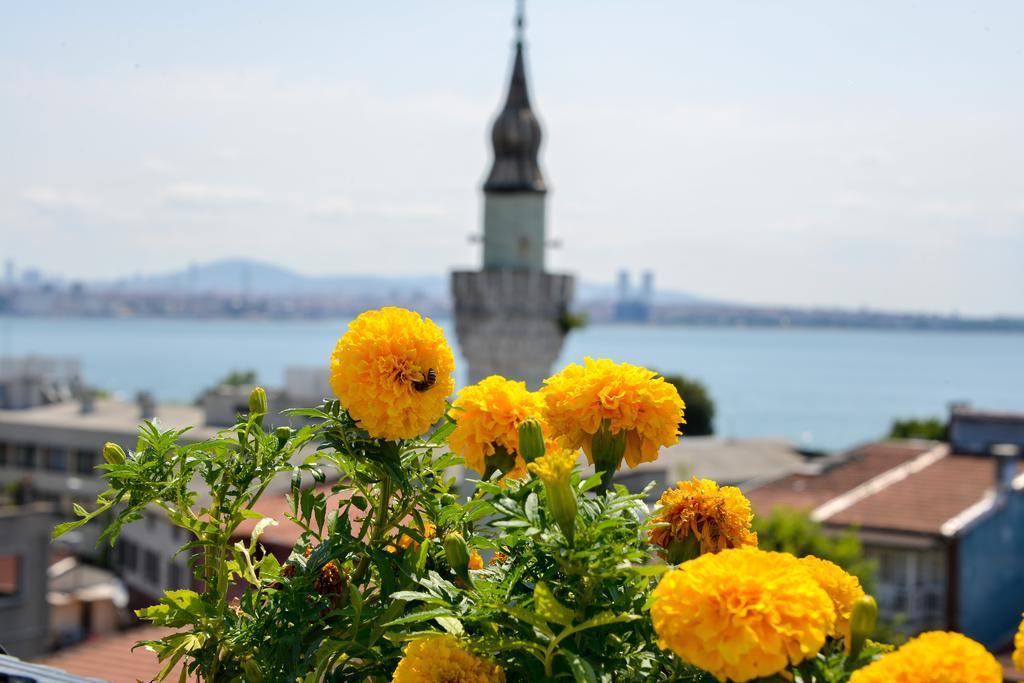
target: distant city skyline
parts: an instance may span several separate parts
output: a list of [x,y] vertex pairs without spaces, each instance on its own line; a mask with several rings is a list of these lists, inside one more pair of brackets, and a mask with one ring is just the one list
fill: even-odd
[[[542,161],[551,189],[548,229],[564,246],[548,255],[553,268],[611,284],[619,270],[656,272],[657,286],[728,302],[983,314],[1024,314],[1024,180],[1019,171],[1024,150],[1024,95],[1016,85],[1024,63],[1019,35],[1024,6],[1009,2],[716,4],[530,3],[527,16],[527,57],[533,99],[545,132]],[[513,3],[455,1],[400,8],[322,2],[286,8],[258,2],[182,8],[113,2],[101,6],[18,4],[0,10],[0,219],[4,258],[72,279],[112,279],[166,271],[230,257],[270,261],[306,274],[432,275],[479,264],[479,245],[466,239],[480,230],[481,184],[489,163],[488,128],[503,96],[511,56]]]

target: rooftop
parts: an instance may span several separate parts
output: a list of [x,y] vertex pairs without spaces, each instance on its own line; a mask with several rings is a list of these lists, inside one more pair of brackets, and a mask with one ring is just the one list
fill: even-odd
[[647,470],[667,470],[667,479],[671,482],[690,478],[694,476],[712,479],[722,484],[737,485],[753,485],[757,482],[778,477],[804,467],[805,459],[795,449],[790,441],[780,438],[765,438],[731,439],[715,437],[684,437],[675,445],[661,450],[657,462],[643,463],[632,470],[623,470],[627,474],[634,472],[640,474]]
[[[76,401],[68,401],[21,410],[0,410],[0,426],[30,427],[37,429],[58,429],[105,433],[122,433],[134,437],[142,420],[138,403],[114,399],[97,399],[91,412],[82,412],[81,404]],[[195,406],[172,404],[161,404],[156,407],[156,417],[165,428],[196,427],[188,434],[196,440],[212,437],[217,430],[203,426],[205,422],[203,410]]]
[[[993,507],[995,499],[995,464],[991,457],[951,454],[945,445],[925,442],[890,442],[864,446],[844,456],[817,474],[792,474],[750,491],[749,497],[755,510],[763,513],[780,506],[806,510],[815,520],[834,526],[858,526],[866,530],[887,531],[936,536],[952,536]],[[1017,475],[1012,484],[1015,489],[1024,488],[1024,470],[1018,462]]]
[[[174,631],[173,629],[149,626],[143,626],[113,635],[97,638],[39,659],[37,663],[80,676],[94,678],[113,683],[132,683],[153,680],[162,667],[153,652],[145,648],[132,649],[136,642],[161,638]],[[176,667],[167,680],[178,680],[177,672],[181,669]]]

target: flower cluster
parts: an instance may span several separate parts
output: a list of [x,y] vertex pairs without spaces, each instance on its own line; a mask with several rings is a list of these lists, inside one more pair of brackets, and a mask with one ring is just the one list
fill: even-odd
[[469,386],[461,390],[453,404],[456,427],[448,441],[453,450],[463,455],[467,466],[486,476],[488,460],[498,461],[505,458],[513,458],[515,463],[502,463],[507,469],[502,468],[505,475],[520,478],[526,474],[524,458],[518,453],[518,430],[523,421],[540,415],[542,403],[538,395],[528,391],[524,382],[510,380],[497,376],[490,376],[475,385]]
[[934,631],[922,634],[912,639],[895,651],[854,672],[849,683],[1002,683],[1003,671],[999,663],[982,645],[958,633]]
[[799,559],[801,565],[831,598],[836,612],[836,622],[831,636],[844,638],[849,642],[851,637],[850,624],[854,603],[865,595],[858,578],[848,573],[833,562],[810,556]]
[[505,675],[500,666],[488,660],[479,657],[465,650],[452,635],[439,635],[412,640],[405,648],[404,655],[395,671],[392,679],[393,683],[504,683]]
[[667,573],[655,589],[651,616],[661,647],[671,649],[684,660],[709,672],[722,681],[731,680],[739,683],[774,674],[817,654],[834,628],[835,610],[829,596],[792,555],[749,548],[738,548],[701,556]]
[[679,426],[683,421],[684,404],[675,387],[652,371],[625,363],[618,364],[606,359],[595,360],[587,357],[584,365],[571,364],[559,373],[546,380],[542,394],[545,406],[544,417],[553,435],[570,448],[582,448],[593,464],[594,460],[593,439],[604,423],[613,435],[625,432],[625,461],[631,467],[656,460],[660,448],[675,444],[679,437]]
[[[180,589],[140,615],[164,627],[192,627],[152,643],[162,660],[181,661],[198,680],[384,680],[390,672],[394,683],[504,683],[507,675],[514,680],[704,680],[706,672],[723,683],[774,680],[844,683],[998,683],[1002,668],[983,646],[958,633],[927,632],[894,651],[870,641],[879,607],[856,578],[828,560],[758,549],[751,504],[738,488],[695,477],[663,492],[652,515],[641,494],[611,484],[623,460],[631,467],[657,459],[660,449],[677,442],[685,406],[675,387],[645,368],[604,359],[569,365],[532,393],[523,382],[492,376],[462,389],[452,403],[454,361],[441,328],[405,309],[386,308],[358,315],[338,342],[331,358],[331,386],[338,399],[301,414],[320,418],[302,429],[263,430],[268,398],[261,388],[252,392],[245,424],[189,449],[176,446],[180,432],[160,433],[152,424],[141,430],[138,450],[131,457],[113,443],[102,450],[112,489],[100,497],[101,507],[64,531],[130,500],[107,532],[157,506],[198,539],[183,548],[202,547],[194,591]],[[256,547],[267,520],[257,524],[249,543],[231,543],[239,523],[274,479],[292,477],[291,519],[303,530],[295,551],[318,560],[312,567],[298,555],[283,565]],[[486,481],[460,503],[449,474],[458,457],[487,480],[496,472],[516,480]],[[217,472],[215,504],[194,511],[196,496],[182,482],[203,481],[213,487],[205,472]],[[303,480],[325,481],[324,465],[336,467],[336,503],[318,488],[300,490]],[[1024,669],[1024,622],[1015,638],[1014,664]],[[575,476],[581,448],[599,476]],[[227,590],[245,583],[244,595],[229,603]],[[655,553],[669,566],[651,565]]]
[[[656,511],[652,518],[653,526],[650,532],[650,542],[664,549],[666,556],[672,555],[671,549],[678,548],[690,542],[695,546],[699,545],[699,553],[714,553],[726,549],[757,545],[757,534],[750,529],[753,517],[750,504],[738,488],[730,486],[720,487],[716,482],[695,477],[690,481],[680,481],[675,488],[666,490],[659,499]],[[670,557],[670,563],[678,563]]]
[[405,309],[388,307],[363,313],[351,322],[347,331],[338,342],[330,360],[330,380],[333,391],[354,420],[373,437],[392,440],[412,438],[423,434],[445,413],[447,399],[454,388],[454,359],[441,328],[431,321]]

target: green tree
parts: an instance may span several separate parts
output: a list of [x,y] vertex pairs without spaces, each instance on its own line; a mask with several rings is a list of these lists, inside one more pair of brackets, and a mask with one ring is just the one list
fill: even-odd
[[852,528],[837,535],[828,534],[820,523],[814,521],[804,512],[787,508],[776,508],[770,514],[755,516],[753,527],[758,534],[758,544],[761,549],[785,552],[801,557],[811,555],[833,562],[851,574],[857,576],[866,592],[873,593],[875,586],[876,563],[864,557],[862,544]]
[[242,387],[255,385],[257,381],[257,372],[251,369],[243,370],[233,369],[219,381],[217,385],[224,386]]
[[915,438],[942,441],[947,440],[947,423],[939,418],[932,417],[920,419],[914,418],[893,420],[888,437],[896,439],[906,439]]
[[714,403],[709,394],[706,387],[702,382],[679,375],[665,375],[664,379],[676,387],[685,404],[685,424],[681,425],[681,431],[687,436],[707,436],[714,434],[713,421],[715,410]]

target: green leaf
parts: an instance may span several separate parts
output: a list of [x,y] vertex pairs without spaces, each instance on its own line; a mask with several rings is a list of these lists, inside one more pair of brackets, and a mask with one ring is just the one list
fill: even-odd
[[524,510],[526,518],[532,524],[536,526],[540,526],[539,507],[539,500],[537,494],[531,492],[525,501]]
[[508,605],[504,606],[499,605],[497,608],[511,615],[518,619],[534,626],[550,637],[554,637],[554,633],[544,618],[534,612],[521,607]]
[[537,582],[534,592],[534,611],[546,620],[565,626],[571,626],[575,615],[574,611],[562,605],[544,582]]
[[451,617],[451,611],[447,609],[424,609],[426,610],[417,611],[398,618],[382,625],[382,629],[400,625],[415,623],[431,620],[440,617]]
[[620,614],[616,614],[610,611],[605,611],[583,622],[572,628],[572,632],[578,632],[586,629],[604,626],[617,623],[624,623],[641,619],[640,615],[628,613]]
[[596,675],[591,665],[585,660],[578,655],[572,652],[563,650],[559,652],[568,662],[576,683],[597,683]]
[[277,525],[278,523],[275,519],[268,517],[263,517],[254,527],[251,535],[249,552],[251,553],[255,548],[257,541],[267,527],[271,525]]
[[464,629],[462,623],[456,618],[449,616],[439,616],[434,619],[446,631],[453,635],[460,636],[464,634]]

